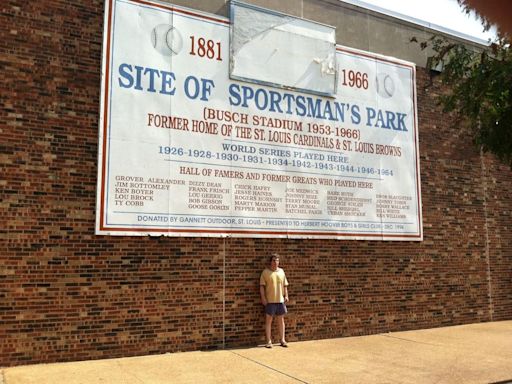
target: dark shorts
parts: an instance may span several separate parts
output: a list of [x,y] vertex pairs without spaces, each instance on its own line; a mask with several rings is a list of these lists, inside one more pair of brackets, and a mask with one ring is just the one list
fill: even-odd
[[281,316],[287,313],[287,309],[284,303],[268,303],[265,307],[265,312],[267,315],[276,316]]

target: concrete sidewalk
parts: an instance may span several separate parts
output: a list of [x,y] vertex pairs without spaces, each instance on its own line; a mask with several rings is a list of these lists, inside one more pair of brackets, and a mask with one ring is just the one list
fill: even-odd
[[426,383],[512,383],[512,320],[424,330],[400,332],[368,336],[290,343],[288,349],[275,345],[272,350],[260,347],[204,352],[191,352],[118,359],[24,366],[1,369],[0,384],[102,384],[235,383],[397,383],[417,384]]

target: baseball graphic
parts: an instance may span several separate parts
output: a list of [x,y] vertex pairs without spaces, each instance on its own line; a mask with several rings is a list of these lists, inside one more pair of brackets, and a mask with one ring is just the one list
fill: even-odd
[[171,25],[167,24],[161,24],[154,27],[151,32],[151,38],[152,46],[161,54],[165,56],[171,56],[176,55],[180,52],[183,47],[183,39],[180,32],[175,28]]
[[378,73],[376,77],[376,86],[378,95],[379,95],[384,98],[388,98],[392,97],[395,91],[395,85],[393,80],[390,75],[389,75],[385,73]]

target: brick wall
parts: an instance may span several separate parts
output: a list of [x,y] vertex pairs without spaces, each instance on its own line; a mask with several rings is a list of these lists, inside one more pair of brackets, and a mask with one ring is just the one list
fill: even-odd
[[357,335],[497,320],[512,319],[512,222],[511,218],[512,170],[475,149],[466,135],[456,127],[454,117],[442,114],[434,99],[441,89],[425,70],[418,68],[418,100],[424,233],[424,242],[402,242],[260,239],[103,237],[94,236],[103,1],[53,1],[25,2],[5,0],[0,7],[1,133],[0,173],[0,366],[113,357],[258,344],[263,341],[263,311],[259,302],[258,279],[269,252],[278,251],[291,284],[287,324],[290,341]]

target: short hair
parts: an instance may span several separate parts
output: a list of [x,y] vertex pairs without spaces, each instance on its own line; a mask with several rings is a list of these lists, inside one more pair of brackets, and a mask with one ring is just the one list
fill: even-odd
[[277,253],[274,253],[270,255],[269,258],[269,262],[273,262],[271,261],[276,258],[279,259],[280,257],[281,256]]

